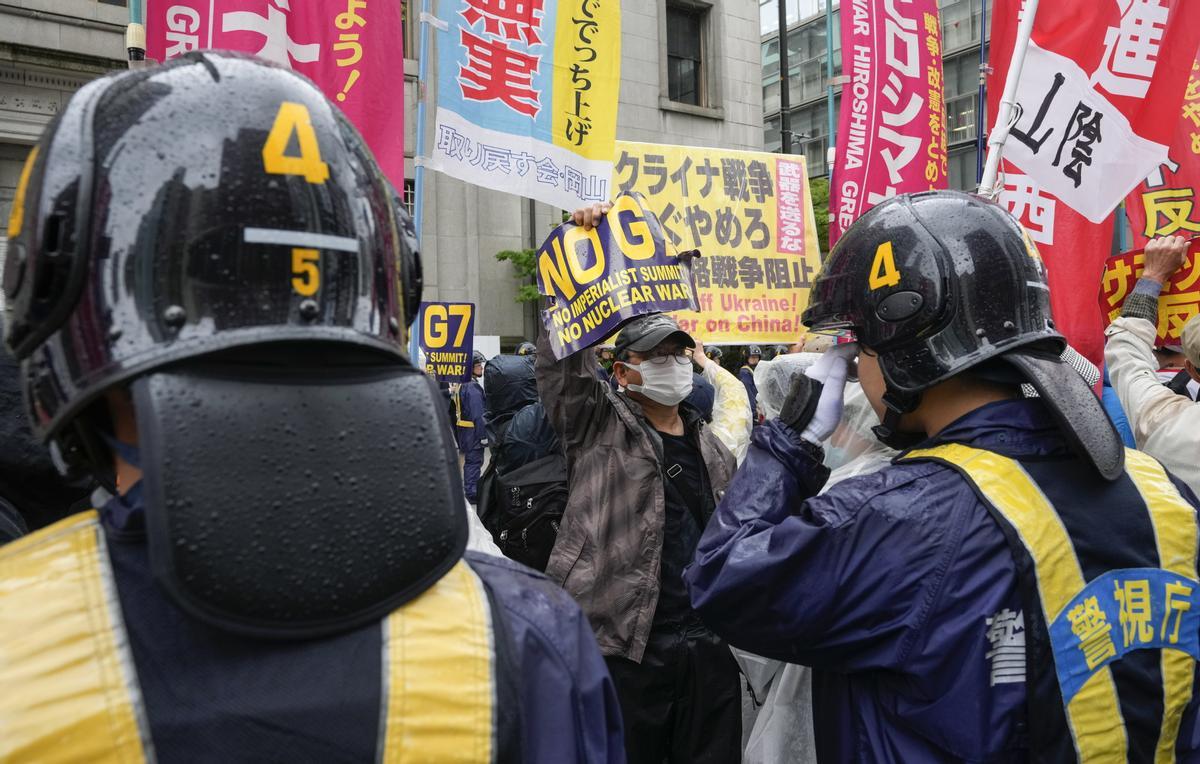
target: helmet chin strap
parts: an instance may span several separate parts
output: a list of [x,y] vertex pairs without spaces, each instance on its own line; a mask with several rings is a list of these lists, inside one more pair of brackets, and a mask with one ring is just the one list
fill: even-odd
[[889,390],[884,395],[882,400],[887,410],[880,425],[873,427],[872,431],[878,440],[890,448],[901,451],[909,449],[923,441],[927,437],[922,433],[905,432],[900,430],[900,423],[904,414],[912,412],[919,406],[922,394],[899,394]]

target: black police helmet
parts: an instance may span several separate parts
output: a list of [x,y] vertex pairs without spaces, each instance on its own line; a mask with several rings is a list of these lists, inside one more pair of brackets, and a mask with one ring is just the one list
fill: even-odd
[[716,346],[705,347],[705,354],[709,359],[718,360],[723,357],[723,352],[721,348]]
[[811,330],[852,329],[860,343],[876,351],[889,389],[898,395],[912,395],[1014,348],[1039,342],[1060,354],[1066,341],[1053,327],[1045,268],[1032,241],[1005,209],[974,196],[950,190],[892,197],[869,211],[847,231],[832,251],[814,285],[803,321]]
[[515,354],[520,356],[529,355],[536,355],[536,346],[532,343],[526,341],[521,343],[518,347]]
[[486,356],[480,351],[477,350],[473,352],[473,364],[486,364],[487,360]]
[[[860,343],[876,352],[888,388],[883,400],[889,411],[877,434],[892,446],[912,445],[896,432],[901,415],[915,409],[924,390],[970,369],[992,378],[999,363],[1015,380],[1029,381],[1047,401],[1065,429],[1106,478],[1120,473],[1124,457],[1117,437],[1091,391],[1077,374],[1062,365],[1060,356],[1067,345],[1052,318],[1045,266],[1030,236],[1004,208],[978,197],[955,191],[936,191],[899,196],[886,200],[862,216],[837,242],[814,284],[802,322],[812,330],[852,329]],[[1089,433],[1091,418],[1101,423]]]
[[104,391],[148,371],[200,355],[266,343],[323,342],[401,363],[405,359],[406,327],[420,297],[416,245],[406,213],[396,208],[390,188],[356,130],[311,82],[292,71],[237,54],[204,52],[185,55],[159,67],[113,75],[88,83],[70,101],[30,154],[18,191],[4,276],[7,299],[7,344],[24,365],[32,425],[39,436],[49,440]]
[[762,357],[763,353],[760,347],[756,345],[748,346],[747,357],[756,356]]

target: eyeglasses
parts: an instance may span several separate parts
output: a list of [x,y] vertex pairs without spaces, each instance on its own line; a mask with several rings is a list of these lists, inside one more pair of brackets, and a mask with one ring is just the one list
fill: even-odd
[[666,366],[671,363],[678,366],[686,366],[692,364],[692,355],[691,351],[684,351],[678,354],[660,355],[648,358],[643,362],[655,366]]

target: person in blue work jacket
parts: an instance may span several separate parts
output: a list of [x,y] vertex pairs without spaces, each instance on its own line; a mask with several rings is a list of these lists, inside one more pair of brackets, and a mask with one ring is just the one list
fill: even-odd
[[754,370],[762,357],[762,352],[759,346],[753,345],[748,347],[746,362],[739,370],[737,376],[746,388],[753,423],[758,423],[757,396],[757,388],[754,378]]
[[477,380],[482,377],[487,359],[481,351],[474,351],[471,380],[460,385],[454,395],[454,406],[456,415],[455,432],[458,447],[463,460],[463,482],[467,501],[473,505],[477,503],[478,484],[483,462],[484,449],[488,444],[485,417],[486,404],[484,391]]
[[407,331],[420,303],[420,265],[412,226],[356,130],[308,79],[249,56],[197,50],[164,64],[92,80],[73,96],[30,154],[16,190],[5,271],[6,343],[20,363],[32,429],[69,473],[93,475],[114,496],[97,511],[80,512],[0,548],[0,762],[399,762],[623,762],[623,742],[616,696],[587,621],[571,598],[542,576],[501,558],[465,551],[469,527],[443,404],[435,385],[407,357]]
[[[945,191],[901,196],[881,203],[852,226],[831,253],[814,286],[804,322],[812,330],[849,330],[858,343],[838,346],[794,382],[779,416],[756,430],[748,457],[726,492],[685,575],[693,605],[711,628],[739,649],[814,668],[814,726],[820,762],[1110,761],[1196,761],[1200,756],[1196,665],[1200,632],[1196,499],[1186,487],[1145,454],[1125,449],[1091,389],[1058,357],[1066,345],[1051,317],[1046,272],[1033,241],[1004,209],[976,197]],[[902,452],[890,467],[820,491],[827,476],[820,446],[840,419],[842,392],[856,355],[858,380],[881,421],[875,435]],[[1020,384],[1031,383],[1039,397],[1023,398]]]

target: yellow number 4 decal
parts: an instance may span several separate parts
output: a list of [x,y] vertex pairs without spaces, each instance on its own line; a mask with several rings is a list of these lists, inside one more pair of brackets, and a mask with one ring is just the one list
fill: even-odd
[[882,288],[897,286],[901,280],[901,274],[896,268],[892,243],[890,241],[882,244],[877,248],[871,268],[871,273],[869,279],[869,286],[872,291]]
[[292,287],[297,294],[306,297],[316,294],[320,287],[319,253],[317,249],[301,248],[293,248],[292,253]]
[[[322,161],[316,136],[308,109],[302,103],[282,102],[273,125],[262,150],[265,171],[270,174],[295,175],[303,176],[310,184],[323,184],[329,177],[329,166]],[[285,154],[293,132],[297,138],[299,157]]]

